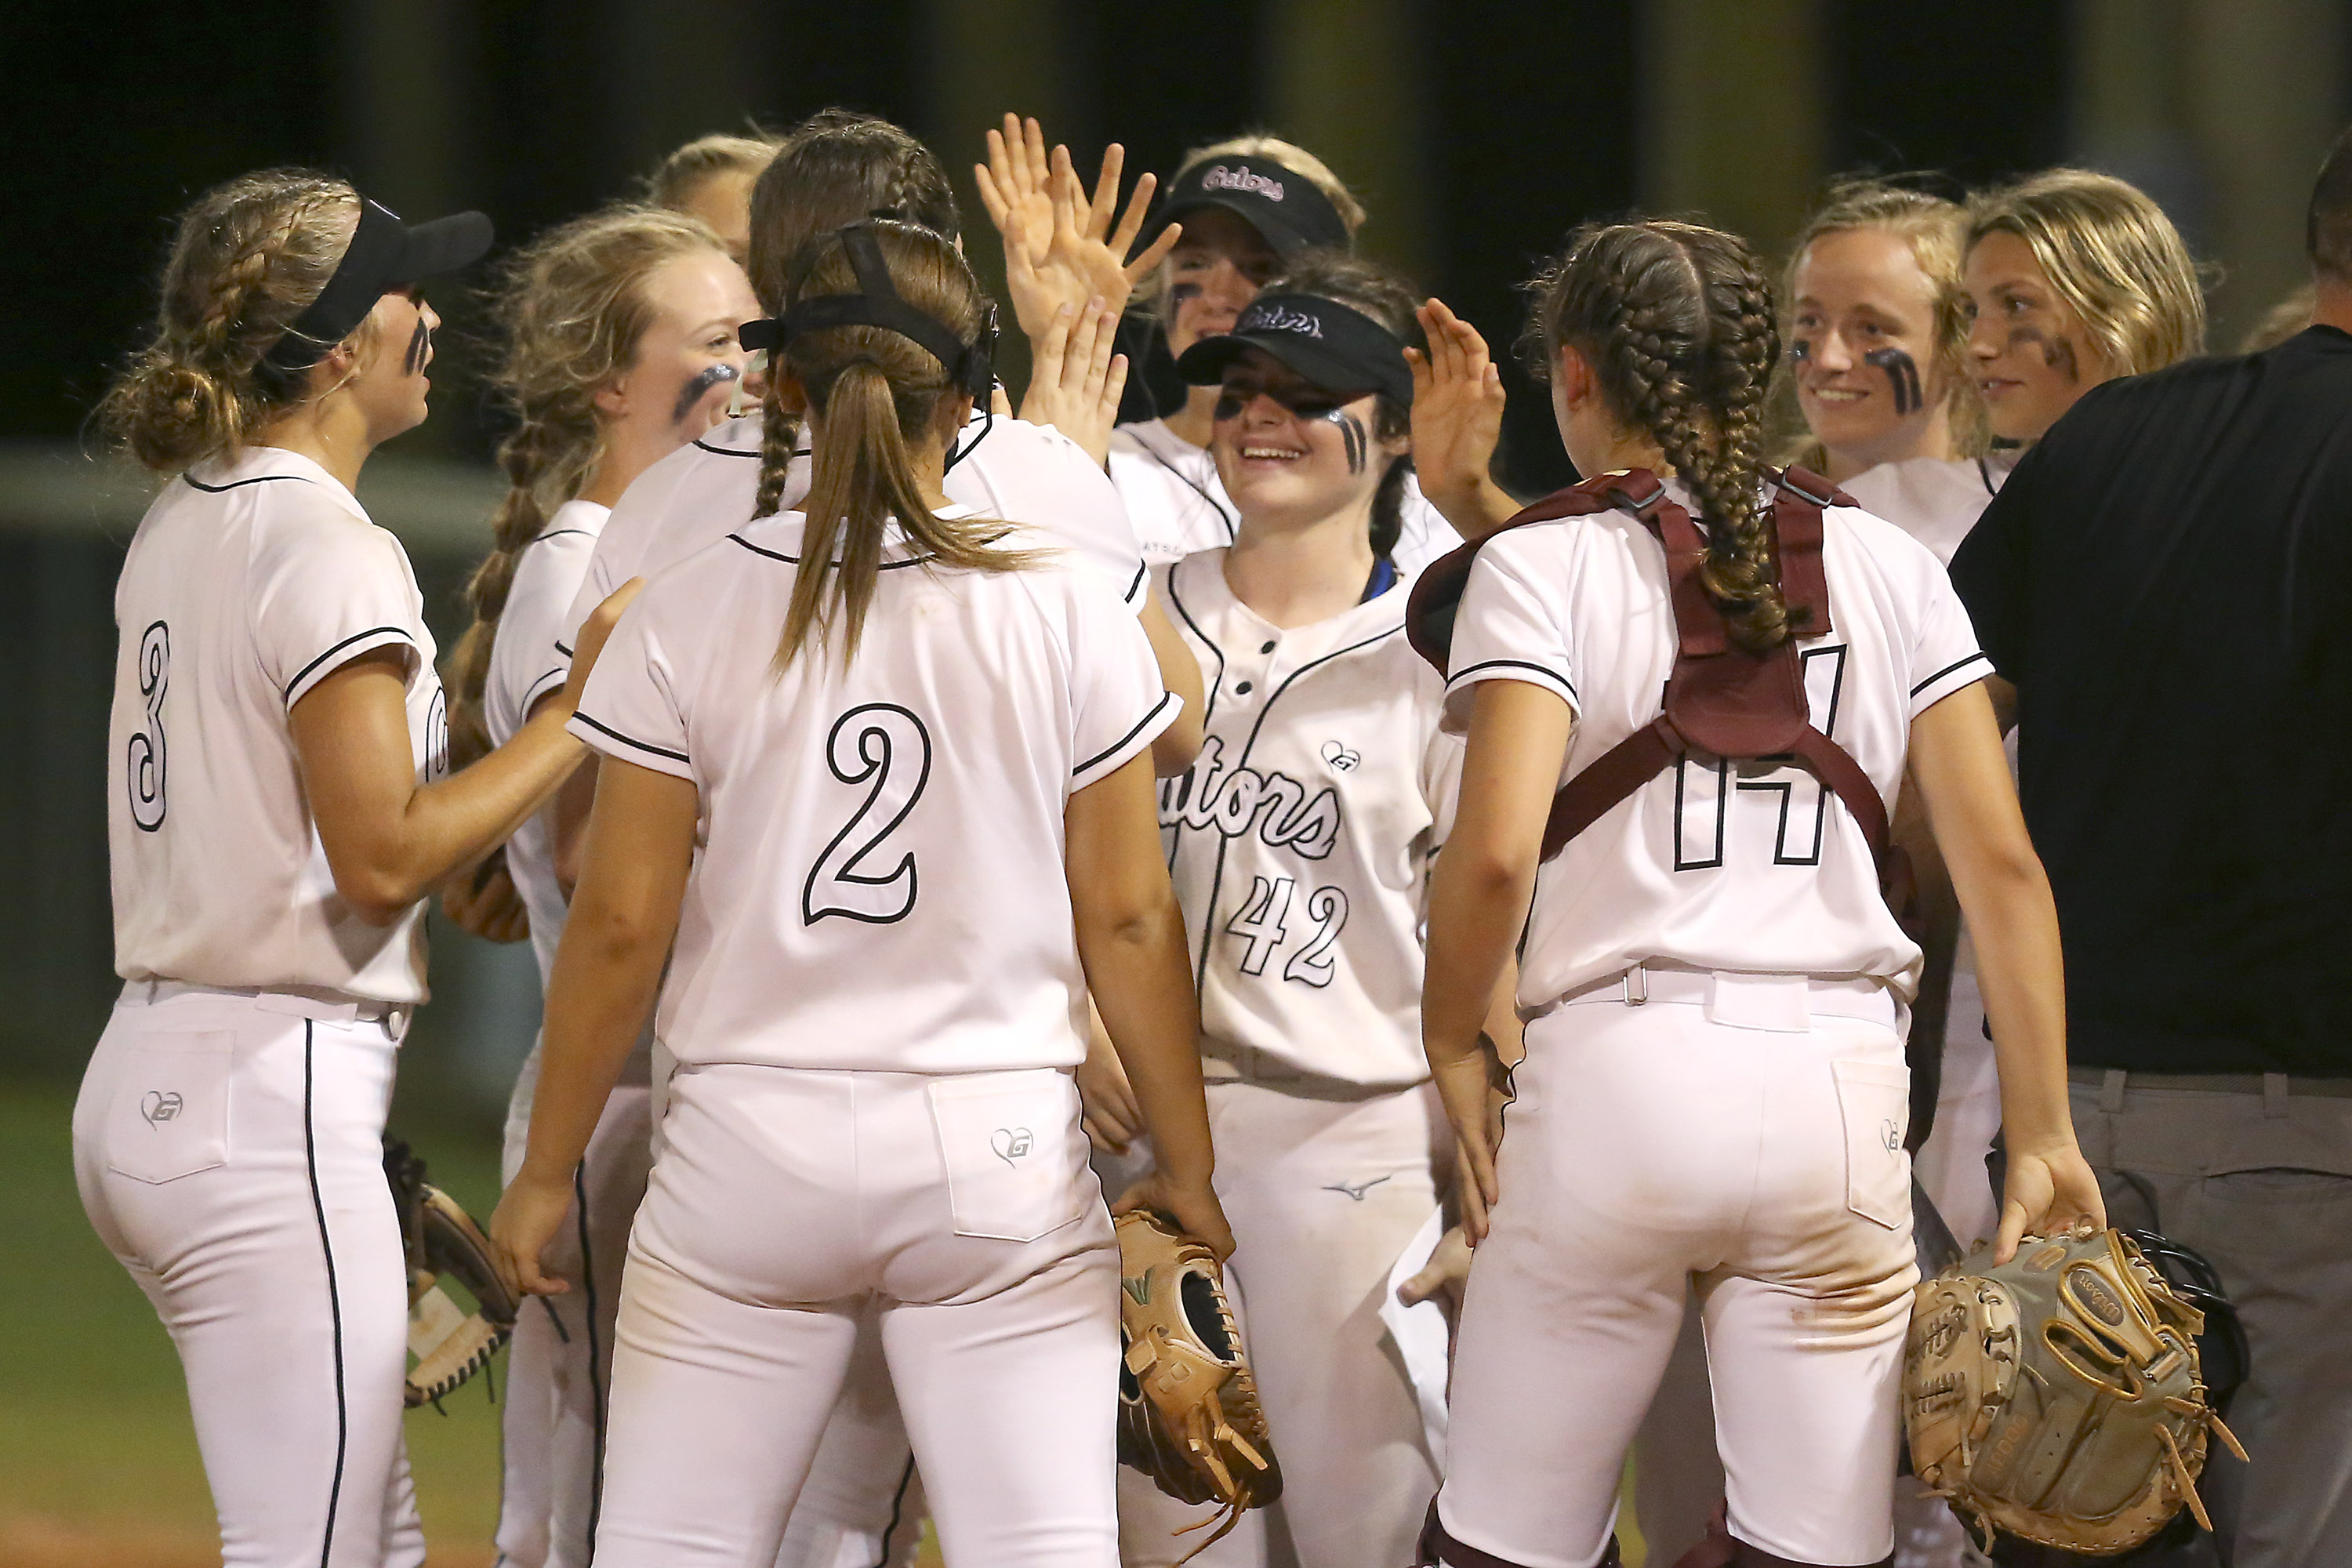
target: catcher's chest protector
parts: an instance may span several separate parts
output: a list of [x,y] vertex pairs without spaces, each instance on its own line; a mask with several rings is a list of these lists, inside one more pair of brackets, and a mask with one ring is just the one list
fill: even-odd
[[[1901,918],[1911,901],[1909,867],[1890,840],[1886,806],[1859,763],[1812,724],[1793,637],[1759,656],[1732,642],[1724,616],[1699,579],[1707,542],[1697,524],[1648,469],[1633,469],[1599,477],[1536,502],[1486,537],[1528,524],[1622,509],[1635,515],[1663,545],[1667,563],[1678,649],[1659,716],[1572,776],[1555,795],[1543,841],[1543,858],[1549,861],[1580,832],[1685,755],[1791,763],[1806,766],[1846,805],[1869,841],[1887,901]],[[1822,558],[1824,509],[1857,503],[1818,476],[1797,467],[1777,475],[1771,514],[1781,589],[1792,619],[1811,637],[1832,631],[1832,609]],[[1469,542],[1430,567],[1414,588],[1407,614],[1408,633],[1415,648],[1443,675],[1446,673],[1454,617],[1482,541]]]

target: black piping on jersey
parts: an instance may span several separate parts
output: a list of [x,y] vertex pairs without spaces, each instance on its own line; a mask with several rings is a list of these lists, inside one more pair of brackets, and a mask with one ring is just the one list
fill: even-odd
[[905,1500],[917,1469],[915,1458],[910,1454],[893,1496],[890,1516],[879,1542],[879,1554],[872,1568],[889,1568],[893,1539],[904,1521]]
[[1572,702],[1580,702],[1580,698],[1571,681],[1548,667],[1533,661],[1513,658],[1495,658],[1475,662],[1448,675],[1447,681],[1449,691],[1455,681],[1474,671],[1496,668],[1518,668],[1533,670],[1544,676],[1546,679],[1566,689]]
[[1077,764],[1072,771],[1073,778],[1084,773],[1124,748],[1156,718],[1167,710],[1169,703],[1180,700],[1173,693],[1163,692],[1162,700],[1152,707],[1133,727],[1110,746]]
[[[726,538],[756,553],[781,562],[796,565],[801,563],[800,557],[768,549],[752,543],[736,533],[730,533]],[[877,569],[886,571],[921,565],[937,559],[936,555],[922,555],[901,561],[881,563]],[[827,562],[827,568],[831,569],[838,563]]]
[[1225,544],[1230,545],[1237,540],[1237,520],[1209,490],[1169,460],[1150,443],[1137,437],[1137,444],[1156,462],[1198,495],[1216,515],[1223,525],[1226,535]]
[[1910,688],[1909,695],[1914,697],[1947,677],[1974,662],[1981,660],[1990,666],[1990,658],[1979,650],[1941,668]]
[[[700,437],[697,437],[691,442],[694,447],[715,455],[741,458],[757,459],[761,457],[761,450],[727,447],[714,445]],[[795,458],[812,456],[811,449],[807,447],[796,447],[792,455]]]
[[[546,671],[527,688],[520,705],[520,711],[528,719],[533,707],[541,698],[568,679],[568,668],[559,668]],[[569,656],[570,649],[562,650]]]
[[1150,569],[1148,563],[1139,562],[1137,573],[1129,584],[1122,596],[1124,602],[1131,604],[1137,601],[1139,594],[1148,580]]
[[318,1173],[313,1086],[314,1022],[304,1019],[303,1112],[306,1171],[324,1260],[332,1347],[337,1432],[334,1467],[330,1489],[320,1563],[321,1568],[329,1568],[348,1447],[348,1410],[340,1297],[332,1245]]
[[[1214,677],[1204,683],[1205,689],[1202,721],[1203,734],[1213,721],[1217,700],[1223,684],[1226,658],[1220,646],[1205,633],[1192,616],[1177,590],[1177,574],[1185,563],[1179,561],[1167,576],[1168,599],[1184,625],[1213,654],[1217,663]],[[1171,869],[1174,867],[1185,826],[1180,816],[1171,835],[1168,859]]]
[[566,528],[549,531],[534,537],[529,543],[535,543],[551,539],[566,536],[594,536],[590,530]]
[[1999,487],[1993,482],[1988,458],[1982,455],[1974,460],[1980,480],[1984,486],[1989,497],[1997,495]]
[[587,1532],[591,1563],[601,1513],[607,1392],[602,1365],[598,1330],[599,1303],[593,1258],[593,1242],[589,1216],[589,1197],[584,1180],[585,1159],[575,1166],[574,1183],[577,1237],[581,1256],[587,1341],[587,1366],[593,1410],[591,1489]]
[[283,480],[310,483],[314,481],[302,475],[286,474],[261,475],[218,485],[206,484],[183,473],[180,478],[192,488],[205,493],[219,494],[235,489],[256,484]]
[[651,754],[661,756],[691,765],[691,759],[685,753],[652,745],[626,735],[597,721],[588,714],[575,710],[573,717],[602,733],[624,743]]
[[[1252,751],[1274,706],[1304,675],[1347,655],[1402,634],[1405,628],[1401,617],[1397,623],[1369,637],[1346,646],[1300,666],[1291,673],[1269,694],[1256,717],[1234,764],[1237,770],[1247,766]],[[1204,985],[1209,951],[1214,940],[1215,912],[1222,888],[1223,873],[1233,839],[1220,832],[1217,855],[1204,914],[1201,955],[1196,964],[1196,990]]]
[[314,671],[341,650],[372,637],[390,634],[414,648],[414,639],[404,627],[383,626],[366,629],[339,641],[303,667],[286,685],[281,694],[281,700],[290,700],[292,692]]

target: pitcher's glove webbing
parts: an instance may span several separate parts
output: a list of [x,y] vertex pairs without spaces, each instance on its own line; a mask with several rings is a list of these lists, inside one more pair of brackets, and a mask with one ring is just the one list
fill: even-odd
[[[386,1141],[385,1167],[399,1216],[409,1278],[409,1349],[412,1363],[406,1378],[404,1402],[408,1408],[440,1400],[485,1367],[509,1335],[520,1305],[500,1279],[489,1240],[456,1201],[428,1183],[425,1164],[403,1142]],[[445,1285],[454,1279],[473,1300],[470,1313],[451,1297]]]
[[2242,1459],[2240,1445],[2208,1403],[2197,1340],[2205,1319],[2118,1230],[2024,1238],[2012,1262],[1995,1268],[1988,1242],[1919,1287],[1906,1343],[1903,1386],[1906,1432],[1916,1473],[1981,1533],[1989,1551],[1996,1531],[2081,1554],[2112,1555],[2146,1542],[2186,1505],[2209,1531],[2211,1524],[2194,1485],[2206,1459],[2209,1429]]
[[1280,1496],[1282,1482],[1244,1349],[1223,1288],[1222,1270],[1213,1252],[1160,1214],[1139,1211],[1118,1216],[1116,1232],[1120,1252],[1122,1366],[1118,1459],[1151,1477],[1165,1493],[1185,1503],[1223,1503],[1214,1529],[1186,1558],[1225,1536],[1246,1510],[1264,1506]]

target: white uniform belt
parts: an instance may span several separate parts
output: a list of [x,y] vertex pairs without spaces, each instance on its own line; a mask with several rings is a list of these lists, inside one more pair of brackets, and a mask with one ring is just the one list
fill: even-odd
[[316,988],[236,988],[211,986],[163,979],[126,982],[122,1000],[136,1005],[148,1005],[180,996],[212,996],[251,1000],[258,1009],[332,1023],[383,1022],[395,1039],[404,1036],[415,1005],[371,999],[357,999]]
[[1638,1006],[1652,1004],[1696,1005],[1706,1008],[1710,1020],[1733,1026],[1786,1032],[1805,1032],[1811,1016],[1843,1016],[1899,1027],[1902,1009],[1894,993],[1877,977],[1826,978],[1796,974],[1720,972],[1664,964],[1654,960],[1584,985],[1528,1015],[1529,1022],[1562,1006],[1588,1005]]

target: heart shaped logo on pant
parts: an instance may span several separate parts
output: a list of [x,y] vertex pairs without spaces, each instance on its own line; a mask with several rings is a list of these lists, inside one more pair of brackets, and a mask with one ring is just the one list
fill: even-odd
[[1352,771],[1361,762],[1360,753],[1338,741],[1326,741],[1319,752],[1324,761],[1334,769],[1343,773]]
[[141,1103],[141,1113],[152,1127],[159,1128],[162,1123],[174,1120],[184,1110],[183,1097],[176,1091],[150,1090],[144,1095]]
[[992,1132],[991,1146],[997,1156],[1010,1166],[1031,1152],[1034,1142],[1030,1129],[1023,1128],[1000,1128]]

